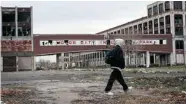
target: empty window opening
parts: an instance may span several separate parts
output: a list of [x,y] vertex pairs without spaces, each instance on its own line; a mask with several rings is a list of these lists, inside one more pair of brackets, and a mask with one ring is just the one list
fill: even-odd
[[129,34],[133,34],[133,28],[131,27],[129,27]]
[[174,10],[182,10],[182,1],[173,1],[174,5]]
[[31,12],[29,11],[19,11],[18,14],[18,22],[25,22],[30,23],[31,21]]
[[3,36],[15,36],[16,34],[15,27],[11,26],[3,26],[2,29]]
[[170,28],[166,28],[166,34],[171,34],[171,32]]
[[6,9],[2,8],[2,22],[15,22],[15,9],[9,9],[11,8]]
[[135,25],[134,28],[134,34],[137,34],[137,25]]
[[31,28],[30,27],[22,26],[23,27],[18,27],[18,36],[30,36],[31,34]]
[[181,35],[182,37],[183,33],[183,27],[175,27],[175,35]]
[[151,17],[152,15],[152,8],[148,8],[148,16]]
[[159,40],[159,43],[162,44],[163,44],[163,40]]
[[144,25],[143,26],[144,34],[148,34],[147,26],[147,22],[146,22],[142,24]]
[[157,5],[155,6],[153,6],[153,15],[157,15],[158,14],[158,10]]
[[175,16],[174,14],[175,24],[179,24],[179,25],[183,24],[183,19],[182,15],[180,15],[176,14]]
[[167,1],[165,3],[165,11],[169,11],[170,9],[170,3],[171,2]]
[[176,40],[175,45],[176,43],[176,49],[184,49],[184,41],[182,40]]
[[142,24],[139,24],[138,27],[138,34],[142,34]]
[[149,21],[149,34],[153,34],[153,28],[152,21]]
[[158,19],[154,19],[154,34],[158,34]]
[[124,29],[121,29],[121,34],[124,34]]
[[160,34],[164,34],[164,17],[162,17],[159,19],[160,27]]
[[164,12],[163,7],[163,3],[162,3],[160,4],[159,5],[159,12],[160,14]]
[[170,28],[170,15],[167,15],[165,18],[165,20],[166,28]]
[[125,28],[125,34],[128,34],[128,28]]

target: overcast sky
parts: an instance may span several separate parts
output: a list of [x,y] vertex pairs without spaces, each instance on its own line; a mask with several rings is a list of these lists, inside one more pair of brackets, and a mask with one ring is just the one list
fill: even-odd
[[99,1],[19,1],[2,1],[2,6],[33,6],[33,23],[34,33],[42,33],[40,34],[47,33],[60,33],[89,33],[93,34],[101,31],[124,23],[147,15],[147,11],[146,9],[147,5],[153,2],[154,1]]

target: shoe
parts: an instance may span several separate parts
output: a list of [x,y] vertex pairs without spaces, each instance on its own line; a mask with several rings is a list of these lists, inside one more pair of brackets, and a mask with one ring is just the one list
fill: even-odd
[[115,95],[111,92],[105,92],[106,94],[110,96]]
[[128,89],[123,89],[125,93],[127,93],[129,89],[127,88]]

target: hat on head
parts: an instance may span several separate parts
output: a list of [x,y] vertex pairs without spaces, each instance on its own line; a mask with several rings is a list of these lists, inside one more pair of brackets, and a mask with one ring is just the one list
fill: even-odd
[[124,45],[124,40],[119,38],[120,39],[115,39],[115,45],[119,45],[120,46]]

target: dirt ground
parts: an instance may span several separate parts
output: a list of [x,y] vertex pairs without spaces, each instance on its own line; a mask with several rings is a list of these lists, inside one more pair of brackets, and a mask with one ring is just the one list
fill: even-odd
[[104,89],[109,77],[111,70],[105,70],[93,71],[40,71],[18,72],[1,72],[1,99],[4,103],[9,104],[186,104],[186,74],[185,70],[171,71],[163,70],[150,71],[140,69],[136,71],[133,70],[123,71],[123,75],[125,80],[128,85],[132,89],[127,92],[129,93],[124,93],[121,86],[115,81],[112,91],[114,94],[113,96],[109,96],[104,93]]

